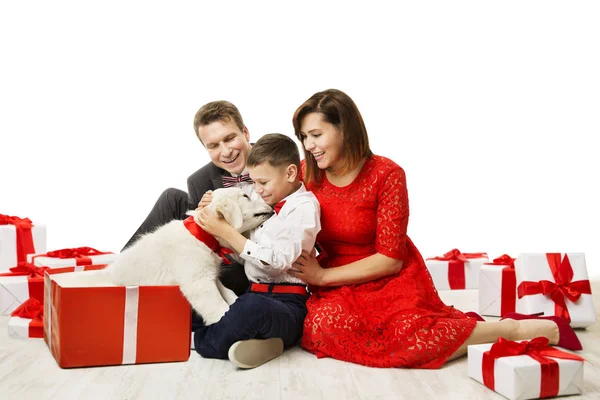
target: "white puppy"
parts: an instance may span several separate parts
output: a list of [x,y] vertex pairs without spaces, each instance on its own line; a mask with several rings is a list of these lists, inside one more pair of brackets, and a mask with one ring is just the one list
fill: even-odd
[[[202,230],[197,223],[197,211],[187,212],[193,216],[184,221],[174,220],[152,232],[141,237],[134,245],[122,252],[116,261],[100,272],[112,282],[118,285],[179,285],[180,289],[196,312],[203,317],[206,324],[215,323],[222,317],[236,297],[234,293],[224,287],[218,279],[221,256],[217,254],[220,246],[227,246]],[[272,208],[261,200],[251,200],[240,188],[225,188],[215,190],[212,195],[212,201],[207,207],[213,212],[221,214],[225,220],[241,233],[253,229],[269,218],[273,213]]]

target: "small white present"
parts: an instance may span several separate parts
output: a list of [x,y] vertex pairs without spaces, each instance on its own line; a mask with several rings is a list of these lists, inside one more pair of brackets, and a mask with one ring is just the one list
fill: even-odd
[[572,327],[586,327],[594,323],[596,318],[584,253],[522,253],[515,262],[515,266],[517,282],[517,308],[521,313],[532,314],[543,312],[545,316],[557,315],[569,321]]
[[111,252],[103,252],[90,247],[80,247],[78,248],[69,248],[56,250],[41,254],[31,254],[27,256],[27,260],[37,266],[47,266],[52,268],[72,266],[109,264],[116,260],[118,255]]
[[516,278],[514,264],[515,259],[505,254],[493,260],[491,263],[483,263],[480,270],[479,295],[479,313],[484,315],[501,317],[510,312],[516,312]]
[[28,254],[42,252],[46,252],[46,227],[42,224],[33,224],[29,218],[22,218],[0,214],[0,272],[6,272],[11,268],[21,262],[25,262]]
[[583,387],[583,369],[584,359],[574,354],[568,353],[548,345],[548,339],[539,337],[529,341],[513,342],[501,338],[494,344],[473,345],[468,347],[468,376],[474,379],[507,398],[513,400],[524,400],[568,395],[581,394]]
[[8,332],[10,337],[19,338],[43,338],[43,305],[36,299],[30,298],[13,311],[8,321]]
[[426,259],[426,266],[433,280],[435,287],[439,290],[477,289],[479,286],[479,274],[480,268],[483,263],[488,261],[487,253],[461,253],[458,249],[454,249],[449,252],[441,256]]

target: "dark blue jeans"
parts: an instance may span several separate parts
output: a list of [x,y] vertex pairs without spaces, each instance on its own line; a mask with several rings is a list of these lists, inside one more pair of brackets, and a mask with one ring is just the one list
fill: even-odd
[[194,315],[192,321],[192,328],[195,334],[194,343],[196,351],[204,358],[211,358],[228,359],[228,349],[237,341],[252,339],[264,339],[277,337],[283,340],[285,348],[292,346],[298,342],[302,335],[304,319],[307,312],[305,304],[308,296],[296,294],[262,293],[249,292],[240,296],[230,307],[223,317],[216,323],[205,327],[198,316]]

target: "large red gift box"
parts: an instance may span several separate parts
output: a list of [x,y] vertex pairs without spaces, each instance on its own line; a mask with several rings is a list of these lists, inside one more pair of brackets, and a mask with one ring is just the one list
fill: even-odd
[[190,305],[180,291],[178,286],[113,286],[91,287],[85,275],[94,272],[78,272],[70,274],[52,275],[46,273],[44,325],[44,338],[57,362],[61,368],[109,365],[186,361],[190,354],[191,314]]

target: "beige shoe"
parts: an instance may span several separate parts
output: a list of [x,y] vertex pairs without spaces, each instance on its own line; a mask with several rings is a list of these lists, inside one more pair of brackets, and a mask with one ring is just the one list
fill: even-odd
[[254,368],[263,364],[277,357],[283,353],[284,347],[282,339],[278,338],[270,338],[268,339],[250,339],[236,342],[229,348],[228,355],[229,360],[238,368],[247,369]]

